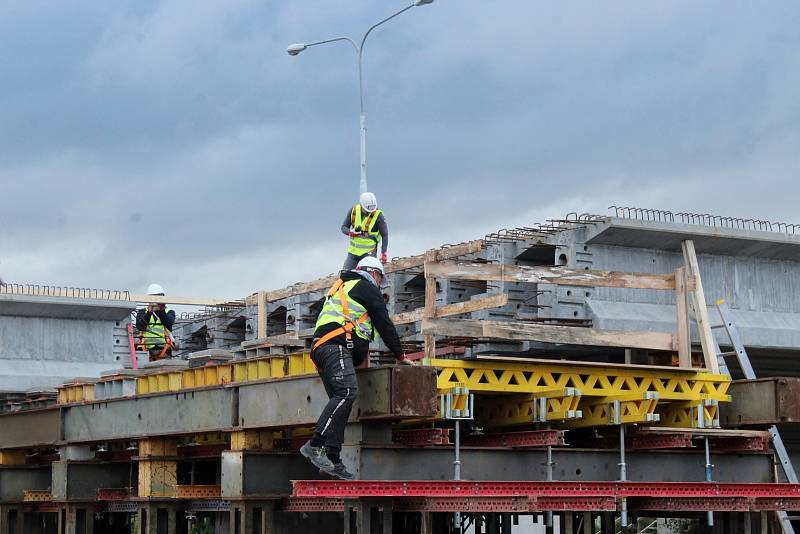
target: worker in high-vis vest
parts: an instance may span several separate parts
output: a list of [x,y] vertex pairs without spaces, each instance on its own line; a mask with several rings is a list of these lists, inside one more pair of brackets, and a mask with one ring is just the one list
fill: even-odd
[[381,249],[380,258],[382,263],[387,263],[388,237],[388,228],[383,211],[378,209],[376,196],[369,191],[361,194],[359,203],[349,209],[341,226],[342,233],[350,238],[347,256],[343,266],[343,270],[353,270],[360,260],[367,256],[377,257],[379,244]]
[[[148,307],[137,311],[136,326],[140,334],[139,347],[149,353],[151,361],[172,357],[173,342],[171,334],[172,328],[175,322],[175,312],[166,308],[164,303],[150,303]],[[158,284],[149,284],[146,295],[151,296],[164,296],[165,292],[162,286]]]
[[311,356],[321,378],[329,399],[318,420],[311,440],[304,444],[300,452],[322,471],[335,477],[348,480],[353,478],[342,463],[340,455],[346,424],[358,390],[355,368],[363,363],[368,357],[369,345],[377,331],[384,343],[400,363],[411,363],[404,355],[396,329],[389,315],[380,287],[384,277],[383,264],[376,258],[368,256],[360,261],[354,270],[343,272],[328,292],[316,323]]

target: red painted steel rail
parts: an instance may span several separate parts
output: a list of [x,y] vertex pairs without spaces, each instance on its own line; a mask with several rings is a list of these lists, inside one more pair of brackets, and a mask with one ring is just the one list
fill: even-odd
[[800,484],[766,483],[662,482],[641,482],[541,481],[395,481],[363,480],[347,481],[329,480],[293,481],[294,497],[356,498],[361,497],[441,497],[490,496],[494,497],[517,496],[577,496],[646,497],[762,497],[779,498],[800,497]]
[[631,510],[674,511],[745,511],[800,510],[800,484],[762,483],[637,482],[596,482],[586,481],[550,482],[528,481],[380,481],[368,480],[352,481],[315,480],[311,481],[294,481],[294,495],[283,504],[289,510],[342,510],[346,500],[383,498],[394,500],[396,510],[463,511],[474,511],[613,510],[621,499],[626,499]]

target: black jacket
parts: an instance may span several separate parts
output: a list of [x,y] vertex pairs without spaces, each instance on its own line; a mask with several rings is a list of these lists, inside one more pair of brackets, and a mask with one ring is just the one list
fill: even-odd
[[[174,324],[176,316],[174,310],[162,310],[158,309],[155,313],[165,328],[171,332]],[[152,315],[147,308],[137,310],[136,323],[136,327],[139,332],[143,332],[149,326]]]
[[[381,250],[384,254],[387,252],[389,235],[388,228],[384,213],[381,213],[378,217],[375,225],[381,237]],[[351,221],[353,207],[348,210],[341,227],[341,231],[344,235],[348,235],[352,228]]]
[[[343,281],[360,280],[353,287],[349,293],[350,297],[366,309],[373,325],[385,344],[394,354],[398,359],[402,356],[403,352],[396,329],[389,316],[383,296],[377,286],[354,271],[342,271],[340,276]],[[353,334],[353,359],[356,366],[361,364],[367,358],[369,346],[368,342]],[[319,338],[341,326],[335,323],[330,323],[321,326],[315,331],[314,338]],[[327,342],[346,346],[346,340],[344,332]]]

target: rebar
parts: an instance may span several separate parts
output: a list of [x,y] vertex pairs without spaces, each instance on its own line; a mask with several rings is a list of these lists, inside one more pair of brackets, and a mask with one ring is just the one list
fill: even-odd
[[678,222],[685,224],[708,226],[714,227],[796,234],[800,233],[800,224],[793,224],[763,219],[759,219],[725,216],[707,213],[687,212],[674,212],[667,210],[637,207],[633,206],[622,206],[612,205],[607,209],[614,210],[615,218],[660,222]]
[[18,295],[52,297],[85,298],[91,299],[129,301],[131,292],[122,290],[113,290],[73,287],[30,284],[4,283],[0,285],[0,293]]

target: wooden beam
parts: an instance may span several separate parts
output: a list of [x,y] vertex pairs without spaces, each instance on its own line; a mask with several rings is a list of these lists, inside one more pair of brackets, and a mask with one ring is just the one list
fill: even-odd
[[267,347],[271,345],[278,346],[303,346],[306,339],[313,336],[315,328],[310,328],[294,332],[272,336],[260,337],[253,340],[242,342],[240,346],[243,349],[249,349]]
[[[435,253],[435,261],[447,260],[478,252],[483,248],[483,240],[475,240],[469,242],[440,249],[432,249],[424,254],[398,259],[385,264],[385,273],[393,273],[424,266],[426,254],[430,252]],[[295,284],[282,289],[267,292],[267,301],[271,302],[298,295],[315,291],[322,291],[328,289],[336,280],[338,275],[315,280],[311,282]],[[247,305],[256,305],[258,293],[254,293],[246,298]]]
[[686,271],[685,267],[681,267],[675,270],[676,289],[677,329],[677,336],[676,340],[677,344],[679,359],[679,367],[684,368],[691,368],[692,364],[691,359],[691,346],[690,329],[688,307],[688,300]]
[[257,334],[258,338],[263,338],[267,337],[267,321],[268,317],[267,310],[267,305],[266,292],[261,291],[258,294],[257,308],[258,316]]
[[[436,298],[436,278],[430,273],[429,268],[437,259],[435,251],[428,251],[425,256],[425,296],[424,317],[430,319],[435,318]],[[424,350],[427,358],[434,359],[436,351],[436,345],[435,336],[429,333],[424,336]]]
[[684,240],[682,244],[683,254],[686,266],[686,270],[689,277],[694,280],[693,286],[689,292],[695,313],[706,368],[711,372],[717,374],[719,373],[719,366],[717,356],[715,339],[711,330],[706,302],[699,270],[699,266],[693,242],[692,240]]
[[512,282],[540,283],[577,286],[632,288],[667,290],[675,290],[675,274],[657,274],[577,269],[565,267],[534,267],[500,264],[462,263],[448,261],[433,264],[428,267],[431,275],[439,278]]
[[[483,240],[475,240],[469,242],[445,248],[437,249],[432,249],[423,254],[395,260],[386,264],[385,269],[387,273],[392,273],[418,267],[423,267],[426,261],[443,261],[478,252],[483,248]],[[433,260],[427,260],[428,254],[433,254]]]
[[526,323],[457,319],[426,319],[422,323],[422,333],[431,336],[435,335],[455,337],[490,338],[508,340],[533,340],[547,343],[634,348],[667,351],[675,351],[675,339],[673,334],[652,332],[636,332],[600,330],[588,328],[544,325]]
[[194,297],[162,296],[152,295],[131,295],[130,301],[134,302],[147,304],[152,303],[164,304],[181,305],[212,306],[221,306],[226,305],[245,306],[245,301],[241,299],[198,298]]
[[[435,317],[439,318],[468,313],[480,310],[504,306],[508,303],[508,294],[502,293],[467,301],[436,307],[435,312]],[[425,308],[418,308],[410,311],[392,315],[392,320],[395,325],[414,323],[423,319],[425,315]]]

